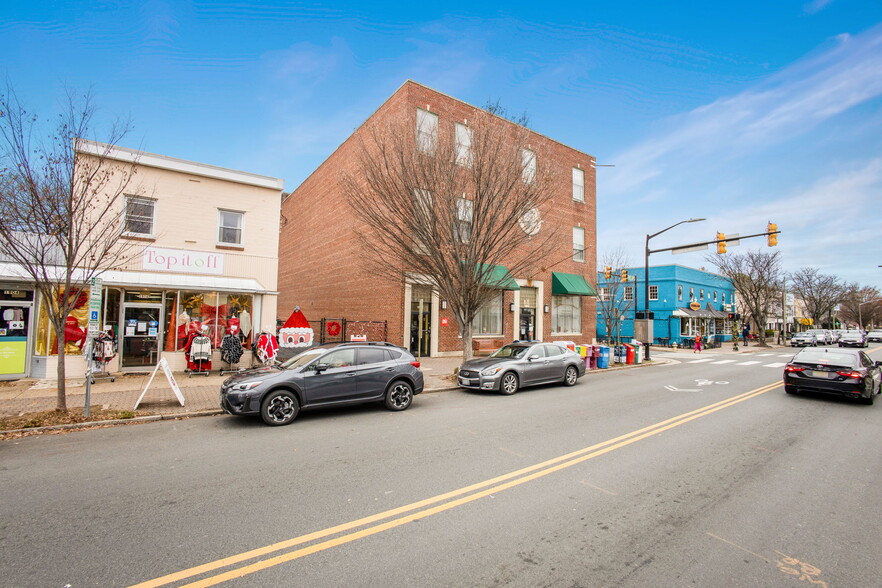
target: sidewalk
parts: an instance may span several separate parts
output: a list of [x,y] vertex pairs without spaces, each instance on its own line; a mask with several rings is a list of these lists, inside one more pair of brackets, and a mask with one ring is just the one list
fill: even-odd
[[[158,371],[139,405],[136,416],[159,415],[156,417],[177,418],[220,413],[219,402],[219,391],[222,383],[230,374],[220,375],[216,370],[207,376],[189,376],[185,374],[174,374],[185,401],[181,407],[162,371]],[[21,379],[16,381],[0,382],[0,418],[53,410],[56,405],[57,387],[54,380]],[[150,373],[114,374],[115,380],[101,379],[92,384],[90,405],[93,411],[101,410],[134,411],[135,404],[143,392],[150,378]],[[424,393],[430,393],[458,389],[453,374],[462,362],[461,356],[420,359],[425,382]],[[67,405],[69,409],[82,409],[85,404],[85,379],[67,380]],[[643,367],[666,362],[661,359],[648,363],[636,365],[611,364],[608,370],[587,370],[586,375],[626,369]]]

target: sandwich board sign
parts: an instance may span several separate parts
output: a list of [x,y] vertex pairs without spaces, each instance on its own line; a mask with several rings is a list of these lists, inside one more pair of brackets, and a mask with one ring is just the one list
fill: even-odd
[[135,405],[133,410],[137,410],[138,407],[150,386],[158,370],[161,368],[171,386],[173,391],[181,406],[184,406],[185,400],[181,391],[165,358],[161,358],[151,375],[144,390],[139,397]]

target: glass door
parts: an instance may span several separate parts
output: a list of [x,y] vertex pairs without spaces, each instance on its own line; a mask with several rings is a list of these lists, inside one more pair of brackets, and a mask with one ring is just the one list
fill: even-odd
[[431,347],[431,308],[432,290],[428,287],[413,286],[412,290],[411,309],[410,351],[417,357],[429,356]]
[[121,367],[125,368],[155,366],[158,360],[160,334],[159,325],[161,305],[124,305],[123,309],[121,357]]
[[27,372],[27,363],[28,351],[27,347],[31,306],[15,305],[6,302],[0,304],[0,356],[0,376],[23,375]]

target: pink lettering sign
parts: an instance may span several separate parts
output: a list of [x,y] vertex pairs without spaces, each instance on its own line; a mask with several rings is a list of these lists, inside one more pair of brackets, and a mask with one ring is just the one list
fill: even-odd
[[161,271],[181,273],[189,273],[223,275],[224,259],[224,254],[148,247],[144,251],[142,259],[142,270]]

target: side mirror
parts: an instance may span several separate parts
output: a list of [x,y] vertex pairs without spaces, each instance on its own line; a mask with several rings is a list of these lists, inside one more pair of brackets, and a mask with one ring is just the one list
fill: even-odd
[[533,354],[535,355],[531,355],[528,359],[528,361],[531,361],[539,359],[539,355],[537,354]]
[[314,364],[313,368],[316,373],[319,374],[326,370],[330,368],[329,364],[325,363],[316,363],[318,364]]

